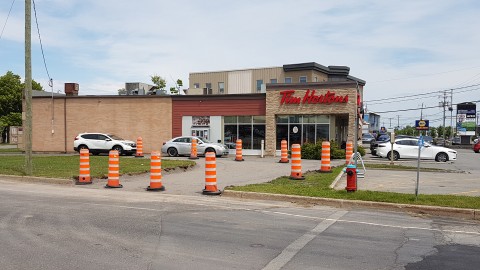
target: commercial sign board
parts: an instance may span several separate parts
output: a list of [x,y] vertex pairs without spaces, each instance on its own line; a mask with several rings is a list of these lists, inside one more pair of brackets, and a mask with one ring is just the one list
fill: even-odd
[[429,130],[429,120],[415,120],[415,124],[416,130]]
[[457,104],[457,131],[458,135],[475,135],[476,121],[476,103],[467,102],[463,103]]
[[348,95],[341,96],[335,94],[337,93],[328,91],[324,94],[316,94],[316,90],[307,90],[304,96],[302,97],[295,96],[295,90],[287,90],[279,92],[282,97],[280,101],[280,105],[285,104],[320,104],[343,103],[348,103]]

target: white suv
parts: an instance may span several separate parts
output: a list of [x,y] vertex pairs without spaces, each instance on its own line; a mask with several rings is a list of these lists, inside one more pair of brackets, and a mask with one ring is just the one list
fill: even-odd
[[123,139],[119,137],[112,134],[96,133],[81,133],[76,136],[74,142],[74,151],[80,152],[81,149],[88,149],[90,153],[95,154],[103,153],[107,153],[111,150],[117,150],[120,154],[131,155],[136,152],[136,143],[132,141]]

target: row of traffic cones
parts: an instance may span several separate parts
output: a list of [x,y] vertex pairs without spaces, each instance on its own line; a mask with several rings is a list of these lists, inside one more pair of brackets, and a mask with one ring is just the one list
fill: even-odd
[[[216,173],[216,157],[214,152],[207,152],[205,160],[205,189],[203,190],[203,194],[210,195],[218,195],[222,192],[217,188]],[[158,150],[151,153],[150,172],[150,185],[145,189],[148,191],[164,191],[165,189],[162,183],[162,175],[161,154]],[[119,153],[115,150],[111,150],[109,153],[108,181],[104,188],[121,188],[124,186],[119,183]],[[89,149],[82,149],[80,152],[80,170],[78,179],[76,183],[78,185],[92,184],[92,180],[90,176],[89,153]]]
[[[207,152],[205,155],[205,188],[202,194],[211,195],[217,195],[221,193],[217,186],[216,175],[216,156],[214,152]],[[152,151],[151,156],[150,185],[145,189],[149,191],[164,191],[165,189],[161,181],[162,177],[161,172],[161,155],[159,151]],[[109,158],[108,181],[105,188],[120,188],[124,187],[119,182],[119,153],[115,150],[111,150],[109,154]],[[89,162],[89,151],[83,148],[80,152],[80,169],[78,181],[75,183],[80,185],[92,183],[90,175]],[[292,162],[290,179],[299,180],[306,179],[302,176],[301,157],[301,148],[299,144],[292,144]],[[326,141],[322,143],[321,167],[320,172],[331,172],[330,157],[330,143]],[[286,140],[282,140],[281,145],[281,158],[280,163],[288,163],[287,146]],[[237,140],[237,150],[236,161],[243,161],[242,155],[238,153],[238,148],[241,147],[241,140]],[[347,142],[347,164],[351,156],[348,150],[352,148],[352,142]],[[191,159],[199,158],[196,155],[196,147],[192,147]],[[197,142],[194,138],[192,145]]]

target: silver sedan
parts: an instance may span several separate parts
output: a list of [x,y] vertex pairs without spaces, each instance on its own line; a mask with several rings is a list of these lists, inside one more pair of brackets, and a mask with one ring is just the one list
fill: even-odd
[[191,143],[193,138],[197,138],[197,155],[205,155],[206,152],[215,152],[217,157],[225,156],[229,154],[229,151],[227,146],[220,143],[216,143],[210,142],[204,138],[200,137],[192,136],[183,136],[174,138],[164,143],[161,149],[162,153],[169,156],[173,156],[190,155],[191,151]]

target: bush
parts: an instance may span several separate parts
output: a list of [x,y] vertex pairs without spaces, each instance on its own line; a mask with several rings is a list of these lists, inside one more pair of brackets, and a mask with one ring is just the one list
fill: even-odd
[[[320,141],[315,144],[311,143],[306,143],[302,145],[301,152],[302,159],[308,159],[321,160],[322,141]],[[334,159],[345,159],[346,155],[345,150],[340,148],[340,146],[336,142],[332,140],[330,143],[331,152],[330,153],[331,157],[329,158]],[[358,145],[357,147],[357,151],[363,156],[366,154],[365,150],[362,146]]]

